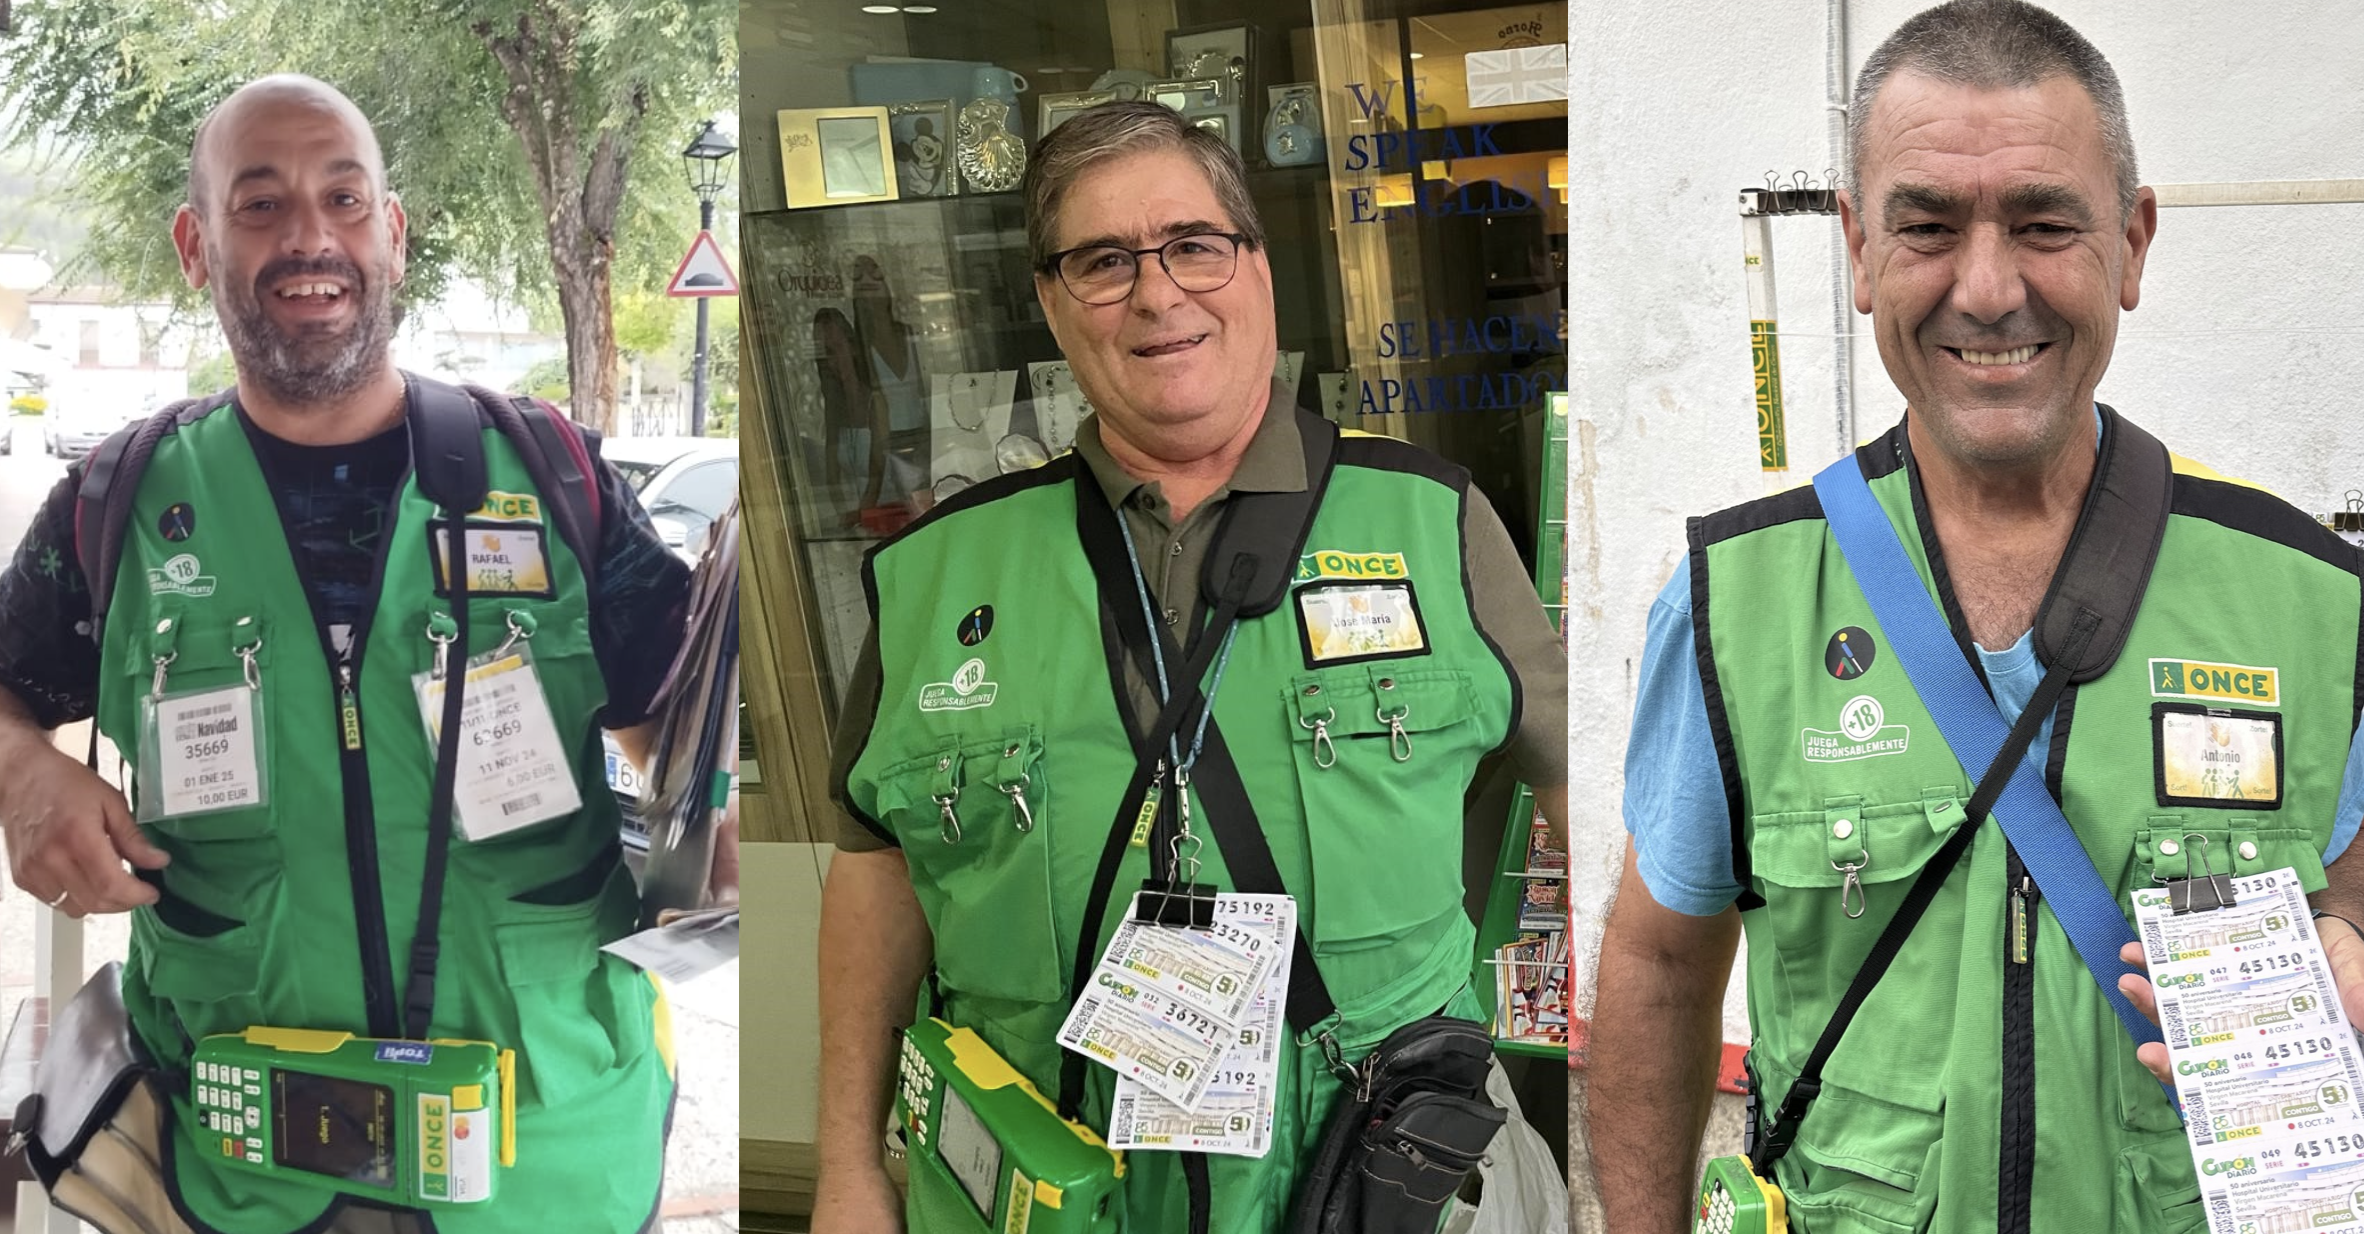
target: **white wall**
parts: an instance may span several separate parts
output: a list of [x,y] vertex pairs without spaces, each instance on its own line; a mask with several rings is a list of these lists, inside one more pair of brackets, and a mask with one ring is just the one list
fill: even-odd
[[[1757,465],[1736,193],[1768,171],[1833,167],[1824,124],[1824,6],[1661,0],[1651,5],[1588,5],[1591,35],[1574,41],[1571,339],[1577,447],[1571,488],[1573,817],[1578,954],[1590,957],[1622,857],[1622,764],[1648,605],[1684,552],[1683,519],[1767,492]],[[2183,453],[2269,486],[2311,513],[2331,509],[2348,488],[2364,488],[2364,419],[2350,406],[2364,367],[2364,205],[2163,210],[2140,310],[2124,319],[2115,360],[2099,394]],[[2327,0],[2275,5],[2155,4],[2134,0],[2057,0],[2053,7],[2110,57],[2124,85],[2145,183],[2364,177],[2364,6]],[[1802,483],[1842,449],[1832,411],[1831,220],[1800,218],[1775,222],[1792,479]],[[1866,336],[1857,342],[1858,438],[1884,431],[1903,410]],[[1865,56],[1921,4],[1902,0],[1856,0],[1846,24],[1849,81]],[[1736,987],[1727,1005],[1727,1039],[1746,1039],[1746,1015]]]

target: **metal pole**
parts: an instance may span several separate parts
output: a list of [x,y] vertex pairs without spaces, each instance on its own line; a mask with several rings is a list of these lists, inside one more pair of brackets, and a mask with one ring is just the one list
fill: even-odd
[[[703,436],[703,425],[707,396],[707,374],[709,335],[709,297],[700,296],[697,300],[695,346],[693,360],[693,387],[689,412],[689,436]],[[701,233],[709,232],[713,226],[714,202],[710,195],[700,194]]]

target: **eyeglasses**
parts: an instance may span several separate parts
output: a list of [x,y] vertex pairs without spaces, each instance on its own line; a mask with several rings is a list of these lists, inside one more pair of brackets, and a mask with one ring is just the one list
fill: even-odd
[[1044,273],[1055,273],[1070,293],[1085,304],[1098,306],[1117,303],[1130,297],[1137,283],[1141,256],[1154,253],[1168,276],[1185,292],[1208,293],[1226,286],[1235,275],[1239,248],[1248,241],[1243,233],[1209,233],[1185,234],[1156,247],[1134,250],[1112,245],[1092,245],[1052,254],[1041,267]]

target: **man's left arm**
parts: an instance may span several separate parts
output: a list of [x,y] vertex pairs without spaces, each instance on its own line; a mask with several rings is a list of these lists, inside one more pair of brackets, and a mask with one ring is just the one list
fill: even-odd
[[1472,608],[1481,632],[1502,650],[1519,682],[1522,710],[1507,752],[1515,774],[1532,788],[1556,843],[1564,850],[1569,839],[1566,803],[1568,725],[1566,721],[1567,681],[1564,645],[1545,612],[1528,569],[1519,556],[1505,525],[1482,493],[1474,485],[1466,491],[1462,524]]

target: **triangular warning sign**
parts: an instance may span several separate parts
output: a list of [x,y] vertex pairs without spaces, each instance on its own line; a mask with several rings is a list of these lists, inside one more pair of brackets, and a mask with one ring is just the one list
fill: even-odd
[[672,297],[734,296],[739,294],[739,283],[710,231],[701,230],[685,256],[668,286],[666,294]]

